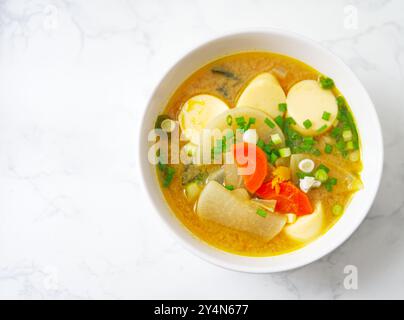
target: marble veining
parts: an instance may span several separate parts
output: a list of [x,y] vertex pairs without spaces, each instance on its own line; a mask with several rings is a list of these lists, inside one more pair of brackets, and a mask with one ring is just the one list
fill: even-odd
[[[170,1],[156,0],[83,1],[73,0],[0,0],[0,298],[81,299],[169,298],[316,299],[404,298],[404,234],[401,229],[404,224],[404,126],[403,91],[404,81],[404,3],[398,0],[344,1],[309,1],[177,0]],[[369,215],[354,235],[337,250],[320,260],[300,269],[271,275],[255,275],[232,272],[210,265],[189,253],[171,238],[152,211],[151,205],[143,200],[136,170],[136,135],[141,112],[152,89],[161,76],[177,57],[201,42],[224,32],[256,27],[277,27],[299,32],[318,41],[338,55],[352,68],[369,92],[376,106],[383,129],[385,148],[385,163],[381,187]],[[347,264],[358,267],[359,285],[357,290],[344,288],[344,268]],[[353,9],[357,15],[357,21],[347,21],[347,16]]]

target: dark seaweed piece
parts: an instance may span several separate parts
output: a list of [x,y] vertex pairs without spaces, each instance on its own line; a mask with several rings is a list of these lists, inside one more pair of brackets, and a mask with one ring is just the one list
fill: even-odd
[[213,73],[222,75],[227,78],[234,80],[239,80],[239,78],[232,72],[227,70],[220,67],[215,67],[211,69],[212,74]]
[[221,86],[217,88],[216,87],[216,91],[220,93],[226,98],[228,98],[228,93],[227,89],[224,85],[222,86]]
[[208,174],[207,170],[200,166],[192,164],[190,164],[185,166],[182,176],[182,185],[185,185],[189,183],[194,181],[202,183],[207,178]]

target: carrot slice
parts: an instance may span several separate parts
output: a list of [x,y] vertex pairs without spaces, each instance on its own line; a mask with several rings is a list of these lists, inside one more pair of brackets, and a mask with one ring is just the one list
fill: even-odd
[[278,194],[272,186],[272,180],[263,184],[256,192],[257,196],[264,199],[273,200],[277,201],[275,209],[277,212],[284,213],[289,213],[293,212],[297,215],[304,215],[309,214],[313,212],[313,208],[307,195],[290,182],[283,182],[279,184],[280,188]]
[[[265,152],[254,144],[244,143],[240,143],[235,146],[234,153],[235,159],[238,166],[241,167],[254,166],[255,168],[254,172],[251,174],[243,176],[244,184],[246,188],[249,192],[254,193],[261,186],[267,175],[268,171],[267,158]],[[238,159],[238,155],[243,155],[246,160],[245,163],[241,163],[242,159]]]

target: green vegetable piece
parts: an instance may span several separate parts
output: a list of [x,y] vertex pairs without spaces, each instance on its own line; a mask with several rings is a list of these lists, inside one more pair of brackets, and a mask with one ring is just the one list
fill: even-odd
[[265,143],[262,139],[258,139],[257,144],[258,147],[262,149],[264,149],[265,145]]
[[341,152],[345,150],[346,146],[345,140],[344,142],[341,138],[341,140],[338,140],[336,144],[336,148]]
[[344,130],[342,133],[342,138],[343,136],[344,141],[348,141],[352,140],[353,137],[352,132],[349,128],[348,130]]
[[321,169],[325,171],[327,172],[325,173],[329,173],[330,169],[324,165],[322,164],[320,164],[317,169],[321,170],[319,169]]
[[165,176],[163,181],[163,185],[164,187],[168,187],[171,183],[174,177],[175,173],[175,169],[169,166],[167,166],[165,172]]
[[287,104],[285,103],[280,103],[278,106],[279,111],[284,112],[286,112],[287,108]]
[[333,149],[332,145],[328,144],[326,144],[324,150],[325,153],[330,154],[331,154]]
[[267,216],[267,212],[263,209],[259,208],[260,209],[257,209],[256,213],[260,216],[265,218]]
[[307,129],[311,128],[312,127],[312,123],[311,120],[307,119],[303,122],[304,127]]
[[233,121],[233,119],[231,115],[228,115],[226,118],[226,122],[228,126],[231,126]]
[[335,185],[337,184],[337,179],[335,178],[330,178],[329,180],[330,184],[334,186]]
[[303,139],[303,143],[307,145],[310,145],[311,146],[315,144],[315,141],[313,137],[311,137],[307,136],[309,137],[304,137]]
[[324,184],[324,186],[328,192],[332,192],[333,186],[335,186],[337,183],[337,179],[335,178],[329,178]]
[[266,125],[272,129],[275,128],[275,124],[268,118],[264,118],[266,119],[264,121]]
[[170,118],[168,115],[162,114],[163,115],[158,115],[158,116],[155,122],[155,127],[153,128],[158,129],[162,129],[161,126],[162,122],[167,119],[171,119]]
[[354,145],[352,141],[348,141],[346,145],[346,149],[349,150],[353,150],[354,149]]
[[320,156],[321,154],[320,150],[316,149],[315,149],[311,152],[316,156]]
[[274,144],[277,145],[282,143],[282,140],[280,136],[278,135],[280,134],[273,134],[272,136],[271,134],[271,139]]
[[338,107],[345,107],[345,100],[343,96],[339,96],[336,98]]
[[285,120],[285,124],[288,125],[295,125],[296,123],[296,121],[292,118],[294,117],[287,117]]
[[236,117],[235,120],[238,126],[240,127],[245,125],[246,123],[246,121],[244,117],[242,116],[240,117]]
[[318,129],[315,131],[319,133],[322,132],[327,129],[327,125],[324,125],[322,126]]
[[280,158],[281,157],[289,157],[291,154],[291,152],[290,148],[286,147],[287,148],[283,148],[279,149]]
[[336,127],[334,128],[333,128],[331,132],[331,136],[336,139],[340,137],[342,129],[341,131],[341,129],[342,128]]
[[274,119],[275,121],[278,125],[279,127],[283,127],[283,120],[282,116],[278,116]]
[[271,164],[275,164],[276,160],[280,157],[274,152],[271,152],[269,158],[270,158],[270,162]]
[[323,183],[323,182],[327,181],[328,177],[328,176],[327,172],[323,169],[320,169],[316,171],[314,176],[316,180],[317,180]]
[[331,78],[322,76],[320,76],[319,80],[320,86],[324,89],[332,89],[334,86],[334,82]]
[[338,216],[340,216],[343,212],[343,207],[340,205],[339,204],[335,204],[332,208],[332,211],[333,215]]
[[329,121],[331,114],[331,113],[324,111],[322,117],[323,120],[328,121]]

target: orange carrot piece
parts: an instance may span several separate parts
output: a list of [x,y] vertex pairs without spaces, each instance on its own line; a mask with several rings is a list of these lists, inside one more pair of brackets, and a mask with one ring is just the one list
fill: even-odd
[[[268,172],[267,158],[265,152],[254,144],[244,143],[240,143],[235,146],[234,153],[235,158],[236,162],[239,167],[246,167],[251,165],[255,165],[255,169],[253,173],[248,175],[243,175],[244,184],[246,188],[249,192],[254,193],[263,183]],[[237,158],[237,154],[244,156],[247,161],[242,164],[237,160],[242,160]]]

